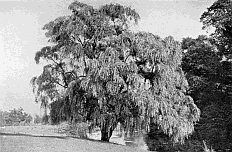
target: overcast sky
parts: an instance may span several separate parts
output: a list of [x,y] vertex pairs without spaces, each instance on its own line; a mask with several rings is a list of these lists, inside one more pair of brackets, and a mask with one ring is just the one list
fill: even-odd
[[[14,108],[22,107],[27,112],[31,114],[39,113],[39,105],[34,103],[34,97],[32,93],[32,89],[29,82],[32,77],[38,75],[42,72],[42,65],[35,65],[34,56],[35,52],[39,50],[42,46],[46,45],[46,40],[42,29],[43,25],[56,18],[57,17],[70,14],[70,11],[67,9],[68,5],[74,0],[16,0],[2,1],[0,0],[0,80],[0,109],[7,110]],[[200,34],[206,34],[206,32],[201,30],[202,25],[199,21],[200,15],[212,4],[214,0],[84,0],[83,2],[94,6],[95,7],[112,2],[119,3],[123,5],[130,6],[135,9],[140,14],[141,19],[137,28],[142,31],[147,31],[160,36],[165,37],[170,35],[179,40],[186,36],[196,37]]]

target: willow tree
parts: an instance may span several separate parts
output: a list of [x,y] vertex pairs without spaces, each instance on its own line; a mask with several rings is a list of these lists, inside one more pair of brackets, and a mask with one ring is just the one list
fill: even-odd
[[182,52],[179,43],[175,41],[172,37],[168,37],[163,40],[157,36],[145,32],[134,33],[129,30],[131,26],[136,25],[140,17],[136,11],[130,8],[117,4],[112,4],[106,5],[96,8],[86,4],[78,2],[72,2],[69,7],[73,14],[66,16],[57,18],[44,26],[47,38],[54,44],[51,46],[46,46],[36,53],[35,59],[38,64],[42,57],[50,62],[47,67],[49,72],[47,79],[40,79],[43,84],[52,84],[56,88],[61,85],[69,101],[71,108],[70,117],[82,116],[84,121],[90,121],[96,126],[100,126],[101,130],[101,140],[105,141],[109,141],[113,131],[119,122],[128,130],[129,128],[140,130],[145,126],[148,126],[151,121],[155,122],[165,133],[173,137],[174,142],[183,141],[194,129],[194,124],[199,118],[199,110],[195,105],[191,97],[185,95],[188,84],[180,66]]
[[33,88],[33,92],[35,95],[35,101],[36,103],[40,103],[40,108],[44,110],[44,114],[43,119],[44,123],[48,123],[48,112],[47,112],[50,107],[49,105],[49,101],[53,100],[53,99],[57,93],[56,92],[54,84],[50,83],[47,82],[47,75],[48,71],[47,70],[47,66],[45,66],[42,74],[38,77],[33,77],[30,82],[31,83]]

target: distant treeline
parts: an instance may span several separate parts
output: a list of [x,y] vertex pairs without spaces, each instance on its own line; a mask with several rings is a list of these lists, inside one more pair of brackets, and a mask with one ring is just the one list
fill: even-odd
[[33,118],[32,117],[31,115],[26,113],[23,109],[23,108],[14,109],[16,108],[12,109],[14,110],[4,111],[0,110],[0,126],[14,126],[23,125],[27,125],[31,123]]

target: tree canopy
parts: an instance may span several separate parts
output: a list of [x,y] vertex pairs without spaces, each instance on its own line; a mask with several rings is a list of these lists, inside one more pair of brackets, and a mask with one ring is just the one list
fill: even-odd
[[189,93],[194,100],[196,104],[200,109],[202,113],[200,121],[196,127],[196,131],[195,135],[198,140],[204,140],[210,145],[217,150],[223,150],[231,148],[231,119],[232,113],[231,104],[232,98],[231,93],[232,75],[232,65],[231,61],[223,61],[221,57],[221,52],[214,43],[212,39],[205,36],[200,36],[196,39],[190,38],[184,38],[182,42],[182,47],[187,50],[183,57],[182,67],[186,74],[187,79],[190,85]]
[[[71,15],[60,17],[46,24],[43,29],[46,30],[46,36],[53,45],[46,46],[36,53],[35,59],[38,64],[42,58],[48,61],[44,67],[43,72],[40,76],[32,78],[31,83],[35,86],[36,100],[43,96],[49,97],[53,101],[62,103],[59,111],[54,113],[64,114],[73,120],[80,116],[82,121],[90,121],[95,125],[101,127],[102,136],[101,140],[108,141],[111,136],[114,129],[119,122],[124,125],[125,129],[133,128],[139,130],[147,126],[152,121],[158,124],[158,126],[176,142],[183,142],[185,138],[193,132],[195,123],[199,118],[200,112],[194,103],[192,97],[185,95],[189,85],[181,68],[182,49],[180,43],[176,41],[170,36],[163,39],[150,33],[142,32],[135,33],[130,30],[130,26],[136,25],[140,18],[138,13],[129,7],[126,7],[119,4],[109,4],[96,8],[77,1],[70,4],[68,8],[72,11]],[[69,112],[63,109],[68,106]]]
[[200,20],[203,24],[203,29],[210,28],[208,27],[213,27],[215,28],[215,32],[212,35],[215,41],[215,46],[216,44],[219,50],[220,48],[220,55],[230,59],[232,59],[232,55],[231,57],[232,51],[232,16],[232,1],[230,0],[217,0],[202,14]]
[[[187,78],[190,84],[190,93],[197,105],[202,110],[202,118],[197,129],[201,140],[205,140],[217,150],[222,149],[231,148],[231,144],[232,112],[231,105],[232,97],[231,89],[232,91],[232,44],[232,0],[217,0],[202,14],[200,20],[203,24],[203,29],[212,27],[216,30],[211,34],[210,38],[200,39],[199,38],[195,39],[187,38],[183,39],[182,47],[187,50],[183,62],[183,69],[187,74]],[[200,46],[197,44],[204,44]]]

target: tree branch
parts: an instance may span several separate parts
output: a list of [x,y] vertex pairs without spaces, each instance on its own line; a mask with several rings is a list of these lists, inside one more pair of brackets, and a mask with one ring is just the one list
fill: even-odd
[[51,56],[50,58],[51,60],[58,65],[59,65],[59,63],[55,61]]
[[79,36],[77,40],[81,43],[79,44],[83,45],[81,46],[84,47],[82,42]]
[[53,82],[65,88],[67,88],[67,86],[65,86],[56,81]]
[[[53,58],[50,58],[53,62],[57,64],[60,68],[62,70],[61,73],[63,77],[63,80],[65,84],[65,88],[69,87],[68,86],[68,83],[67,83],[65,75],[65,71],[62,66],[61,63],[56,62]],[[60,60],[60,62],[61,62],[61,61]],[[60,84],[59,83],[59,85],[60,85]],[[61,84],[61,86],[62,86],[62,85]],[[64,87],[64,86],[63,85],[63,87]]]
[[63,82],[64,80],[65,86],[69,87],[68,86],[68,83],[67,83],[65,75],[65,71],[62,66],[61,64],[58,64],[62,71],[61,73],[63,77]]

